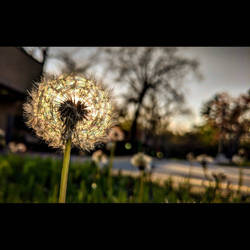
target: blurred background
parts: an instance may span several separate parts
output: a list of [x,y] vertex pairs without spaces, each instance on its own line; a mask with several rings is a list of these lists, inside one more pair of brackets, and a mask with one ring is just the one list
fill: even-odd
[[[119,127],[123,134],[122,140],[117,140],[114,155],[114,170],[126,172],[138,172],[131,162],[131,157],[141,151],[152,158],[151,169],[157,179],[174,178],[177,183],[183,183],[184,178],[188,177],[189,183],[193,181],[193,185],[202,186],[206,180],[210,183],[210,179],[217,183],[218,175],[223,173],[226,177],[225,185],[235,185],[235,191],[240,184],[244,189],[248,200],[250,181],[250,74],[250,47],[244,47],[0,47],[0,126],[1,154],[33,155],[39,157],[60,155],[60,152],[50,148],[41,140],[24,123],[22,106],[34,82],[39,82],[42,76],[56,75],[74,72],[93,76],[99,81],[112,90],[117,111],[119,115]],[[94,152],[82,152],[72,149],[72,159],[90,159]],[[96,150],[101,149],[105,155],[110,155],[110,148],[102,143]],[[197,159],[201,155],[211,157],[213,161],[208,168],[208,161]],[[239,182],[239,169],[244,168],[244,182]],[[209,178],[203,173],[208,169]],[[24,202],[26,198],[20,198],[19,202]],[[33,201],[30,197],[26,201]],[[190,174],[190,165],[193,170]],[[52,194],[56,196],[57,190]],[[127,197],[124,201],[129,202]],[[7,197],[1,200],[6,201]]]

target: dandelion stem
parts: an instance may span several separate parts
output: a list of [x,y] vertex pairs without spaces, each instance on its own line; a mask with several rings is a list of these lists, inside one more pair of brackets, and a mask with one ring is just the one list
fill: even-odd
[[97,165],[96,178],[97,179],[101,178],[100,177],[100,164],[99,163],[95,164]]
[[59,194],[59,203],[65,203],[66,199],[66,192],[67,188],[68,174],[70,158],[71,146],[71,138],[69,138],[66,143],[66,146],[64,152],[63,165],[61,175],[60,196]]
[[242,184],[243,182],[243,170],[241,166],[239,166],[239,171],[238,186],[238,193],[240,193]]
[[139,202],[142,202],[143,200],[143,179],[144,175],[143,177],[144,173],[142,171],[140,178],[140,183],[139,198]]
[[189,166],[188,179],[189,180],[190,180],[192,173],[192,164],[190,162]]
[[111,149],[110,159],[108,173],[108,185],[110,195],[111,197],[113,192],[112,187],[112,170],[114,157],[116,145],[116,141],[115,143],[114,141]]

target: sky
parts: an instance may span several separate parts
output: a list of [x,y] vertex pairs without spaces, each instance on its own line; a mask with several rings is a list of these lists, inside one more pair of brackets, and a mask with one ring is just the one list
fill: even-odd
[[[200,112],[203,103],[213,97],[217,92],[226,92],[235,97],[242,93],[246,92],[250,87],[250,47],[179,47],[179,53],[191,58],[196,58],[200,63],[200,71],[203,76],[202,80],[193,78],[189,78],[182,84],[185,89],[187,105],[193,110],[193,117],[177,117],[170,123],[170,128],[175,131],[188,130],[195,124],[200,124],[202,120]],[[79,50],[79,48],[62,48],[53,48],[54,51],[62,50],[69,51],[77,51],[74,58],[80,61],[87,52],[94,48],[83,48]],[[47,63],[46,68],[47,72],[57,72],[61,65],[53,59]],[[119,90],[127,91],[116,86],[114,88],[114,92],[119,93]]]
[[[203,80],[198,80],[194,79],[185,81],[186,95],[187,104],[193,109],[194,115],[193,119],[189,120],[186,126],[189,129],[194,123],[198,124],[202,122],[200,115],[200,111],[203,103],[219,92],[226,92],[235,97],[242,93],[246,92],[250,87],[250,47],[186,47],[180,49],[184,55],[198,59],[200,63],[200,71],[203,76]],[[177,119],[173,122],[173,126],[179,123],[179,119]]]

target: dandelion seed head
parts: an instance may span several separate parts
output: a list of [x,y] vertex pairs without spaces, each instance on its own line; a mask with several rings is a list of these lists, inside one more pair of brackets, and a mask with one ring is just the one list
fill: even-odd
[[13,153],[15,153],[19,152],[23,153],[27,151],[27,148],[25,144],[21,143],[10,142],[8,145],[9,150]]
[[198,156],[197,155],[196,160],[201,163],[203,162],[208,163],[212,163],[214,161],[213,157],[209,156],[205,154],[202,154]]
[[225,175],[224,170],[222,170],[218,169],[217,171],[213,171],[212,174],[213,178],[217,181],[221,181],[219,182],[224,181],[227,179],[226,173]]
[[124,138],[124,133],[118,126],[114,126],[116,127],[111,128],[109,132],[109,136],[110,140],[114,142],[115,141],[122,141]]
[[244,156],[246,152],[245,149],[242,148],[238,150],[238,155],[243,156]]
[[68,75],[64,74],[50,79],[45,78],[31,90],[29,99],[24,105],[24,115],[26,119],[26,124],[33,129],[37,135],[48,143],[50,147],[64,149],[65,142],[70,136],[72,140],[72,145],[83,150],[92,150],[98,143],[108,141],[108,136],[107,131],[115,125],[115,120],[116,116],[111,99],[111,95],[109,91],[105,89],[102,84],[96,82],[94,79],[88,78],[82,75],[70,74]]
[[23,153],[27,151],[27,149],[26,145],[22,143],[18,143],[17,145],[16,143],[17,152],[22,152]]
[[237,165],[241,165],[244,161],[244,157],[243,157],[239,155],[233,155],[232,160],[232,162],[236,164]]
[[17,152],[16,143],[14,142],[9,142],[8,146],[9,150],[13,153],[16,153]]
[[0,137],[5,137],[5,131],[1,129],[0,130]]
[[92,160],[98,164],[100,163],[105,164],[106,164],[108,160],[106,155],[104,154],[102,150],[99,150],[95,151],[92,155]]
[[193,162],[195,158],[193,153],[191,152],[189,152],[186,156],[187,160],[191,162],[192,160]]
[[150,170],[151,166],[152,158],[149,156],[141,152],[140,152],[136,154],[131,158],[131,164],[134,166],[139,168],[139,170],[146,170],[144,169]]

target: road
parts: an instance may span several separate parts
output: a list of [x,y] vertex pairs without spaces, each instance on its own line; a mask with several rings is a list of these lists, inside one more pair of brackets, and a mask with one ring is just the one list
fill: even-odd
[[[171,176],[174,179],[178,182],[182,182],[189,173],[190,164],[186,161],[178,160],[154,160],[153,164],[156,165],[154,169],[153,174],[154,179],[159,179],[165,180]],[[234,166],[221,166],[214,164],[209,164],[207,170],[208,176],[213,180],[212,174],[213,172],[218,173],[222,172],[226,175],[227,179],[222,186],[225,187],[228,180],[231,184],[231,188],[236,190],[237,188],[239,172],[239,168]],[[208,181],[205,181],[203,170],[199,163],[194,163],[191,167],[191,175],[190,179],[191,183],[197,186],[201,186],[203,183],[208,184]],[[114,161],[114,169],[117,170],[121,169],[124,173],[139,172],[136,168],[132,166],[128,157],[116,157]],[[243,188],[242,186],[243,191],[250,191],[250,167],[248,167],[243,169],[244,178],[243,179]]]
[[[190,165],[187,161],[183,160],[160,160],[154,159],[153,164],[155,167],[152,176],[153,179],[162,182],[166,181],[170,176],[176,184],[183,182],[188,175]],[[222,183],[222,187],[226,187],[228,180],[231,184],[231,189],[237,190],[238,179],[239,173],[239,168],[234,166],[221,166],[214,164],[209,164],[207,170],[208,176],[212,177],[212,172],[222,172],[226,175],[227,179],[226,181]],[[123,174],[134,175],[138,175],[139,171],[130,163],[130,157],[115,157],[114,162],[113,171],[115,175],[120,170],[122,170]],[[194,163],[191,167],[191,173],[190,182],[195,186],[199,187],[204,184],[209,186],[209,182],[205,180],[203,170],[199,163]],[[243,169],[244,176],[243,181],[242,191],[249,192],[250,194],[250,166]],[[84,156],[73,156],[72,154],[71,159],[73,161],[78,161],[82,162],[91,158]],[[43,154],[39,154],[39,156],[49,157],[54,157],[58,158],[58,155]]]

